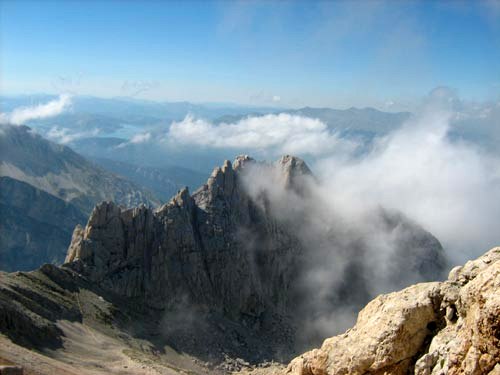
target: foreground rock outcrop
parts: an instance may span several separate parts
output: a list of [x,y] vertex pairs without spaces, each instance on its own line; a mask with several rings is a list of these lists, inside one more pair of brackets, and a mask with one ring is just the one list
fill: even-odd
[[448,281],[418,284],[398,292],[380,296],[373,300],[359,313],[356,325],[345,333],[325,340],[321,348],[310,351],[294,359],[284,373],[291,375],[384,374],[403,374],[414,373],[418,375],[473,374],[500,374],[500,247],[496,247],[477,260],[468,262],[462,267],[456,267],[450,272]]

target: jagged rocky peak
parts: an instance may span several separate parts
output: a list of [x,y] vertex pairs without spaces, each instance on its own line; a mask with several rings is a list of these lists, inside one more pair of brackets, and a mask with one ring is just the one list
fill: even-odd
[[192,199],[190,195],[189,190],[187,187],[183,187],[185,188],[180,189],[175,196],[171,199],[169,203],[164,206],[164,207],[168,208],[169,205],[175,205],[180,207],[184,207],[188,208],[192,206]]
[[[241,184],[236,182],[237,175],[244,175],[252,169],[254,173],[253,177],[258,176],[264,172],[271,170],[278,173],[284,187],[289,188],[302,188],[303,181],[299,181],[299,177],[304,176],[312,176],[312,172],[303,160],[295,156],[285,155],[273,164],[269,164],[264,162],[259,162],[247,155],[238,155],[232,164],[229,160],[225,160],[221,167],[215,167],[206,184],[197,191],[209,191],[215,194],[219,189],[227,195],[231,195],[235,188],[241,188]],[[204,204],[207,202],[202,201],[201,197],[198,197],[199,203]],[[195,193],[195,199],[198,194]]]
[[254,159],[247,155],[240,155],[236,157],[234,162],[233,163],[233,169],[236,171],[242,170],[247,166],[252,164],[256,162],[255,161]]
[[[255,196],[248,191],[248,187],[277,174],[279,179],[286,182],[278,196],[292,194],[291,203],[305,199],[301,207],[309,205],[311,198],[302,194],[305,180],[298,177],[312,175],[304,160],[286,155],[274,164],[257,162],[245,155],[214,169],[207,182],[190,196],[188,189],[182,189],[166,204],[155,210],[142,206],[126,210],[110,202],[103,202],[94,208],[85,228],[76,227],[68,253],[65,265],[98,284],[101,288],[140,302],[151,308],[167,310],[181,303],[196,306],[238,322],[246,321],[251,326],[264,328],[273,325],[280,328],[302,323],[298,311],[314,314],[304,296],[314,291],[303,288],[309,272],[315,272],[315,261],[325,261],[322,251],[342,253],[345,249],[336,249],[342,245],[333,232],[317,231],[307,237],[302,234],[304,227],[316,228],[314,215],[304,215],[302,211],[292,210],[287,215],[277,215],[270,202],[276,195],[263,198],[261,192]],[[432,263],[432,270],[439,269],[441,245],[431,234],[400,217],[400,221],[411,235],[403,235],[399,245],[400,256],[393,259],[395,268],[418,274],[417,266]],[[360,259],[369,251],[369,239],[366,244],[354,243],[356,257],[349,257],[351,264],[345,287],[333,288],[325,304],[333,307],[350,298],[346,288],[357,288],[363,304],[367,301],[368,284],[363,276]],[[290,317],[290,311],[295,311],[297,316]],[[406,264],[409,256],[412,261],[411,265]]]
[[284,187],[288,189],[291,189],[302,196],[307,190],[306,181],[304,180],[304,176],[313,176],[313,173],[307,165],[305,161],[297,157],[289,155],[283,155],[274,165],[280,172]]
[[230,161],[229,160],[225,160],[222,167],[215,167],[210,177],[207,182],[208,187],[217,187],[221,188],[224,192],[231,192],[234,187],[235,181],[235,172]]
[[313,175],[310,169],[307,165],[305,161],[297,157],[289,155],[283,155],[276,163],[281,169],[285,174],[291,178],[298,175]]

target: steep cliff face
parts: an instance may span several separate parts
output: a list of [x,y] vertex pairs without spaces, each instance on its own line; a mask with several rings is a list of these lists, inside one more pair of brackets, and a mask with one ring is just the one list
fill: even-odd
[[[295,331],[301,331],[302,317],[312,314],[319,318],[326,311],[330,314],[342,304],[361,305],[371,298],[370,283],[364,273],[367,266],[363,258],[370,247],[369,240],[360,235],[347,242],[339,229],[332,229],[311,213],[310,206],[314,209],[313,177],[307,165],[298,158],[286,156],[273,164],[258,163],[247,156],[239,156],[232,165],[229,161],[214,170],[207,182],[191,196],[186,189],[181,190],[170,202],[154,210],[143,207],[122,209],[112,203],[102,203],[94,209],[85,228],[79,227],[75,230],[66,261],[67,265],[103,288],[158,309],[170,309],[182,304],[220,313],[226,317],[259,329],[272,323],[296,326]],[[443,265],[441,245],[433,236],[400,215],[389,214],[384,211],[373,215],[383,233],[397,234],[398,244],[393,266],[409,280],[411,275],[418,279],[438,274]],[[319,302],[313,286],[307,283],[321,272],[335,274],[336,283]],[[334,265],[335,256],[339,256],[341,268]],[[314,336],[316,332],[300,333]]]
[[264,311],[271,306],[283,311],[286,307],[286,297],[294,271],[294,262],[298,259],[292,255],[298,252],[297,240],[269,218],[246,195],[239,181],[239,172],[252,160],[243,156],[235,161],[234,166],[227,162],[220,168],[216,168],[206,183],[190,197],[187,189],[181,190],[171,201],[154,211],[143,207],[124,210],[112,203],[102,203],[94,209],[86,227],[75,230],[66,261],[70,266],[106,288],[118,294],[137,299],[155,307],[161,308],[174,306],[181,301],[217,310],[238,319],[242,317],[259,318]]
[[325,340],[321,348],[310,351],[293,360],[284,373],[292,375],[375,374],[403,374],[414,373],[419,375],[472,374],[500,374],[500,248],[496,247],[478,259],[452,270],[447,281],[414,285],[402,291],[380,296],[371,302],[360,312],[355,326],[341,335]]

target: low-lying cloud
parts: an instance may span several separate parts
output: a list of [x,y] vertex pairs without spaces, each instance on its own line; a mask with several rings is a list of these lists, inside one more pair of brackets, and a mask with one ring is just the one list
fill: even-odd
[[320,175],[325,187],[324,194],[330,195],[336,207],[351,211],[365,207],[378,205],[403,212],[437,236],[444,246],[452,261],[457,264],[477,256],[489,248],[500,243],[500,160],[474,144],[459,140],[453,140],[449,137],[451,112],[431,111],[418,116],[399,129],[385,137],[376,140],[371,151],[356,159],[340,161],[333,158],[323,158],[316,163],[315,169]]
[[215,124],[209,121],[188,115],[183,121],[172,123],[168,135],[169,140],[186,145],[194,145],[212,148],[226,149],[267,151],[271,150],[275,153],[283,153],[319,155],[331,152],[350,152],[356,147],[355,143],[341,138],[335,133],[329,130],[326,124],[318,119],[284,113],[259,116],[247,117],[233,123],[225,123]]
[[129,141],[121,143],[120,144],[115,147],[117,148],[122,148],[128,146],[128,145],[141,144],[150,142],[152,140],[152,136],[151,132],[141,132],[143,133],[138,133],[132,136]]
[[31,120],[47,118],[56,116],[62,113],[70,107],[71,103],[71,95],[63,94],[56,99],[44,104],[39,104],[34,106],[22,107],[14,109],[12,112],[6,113],[0,113],[0,123],[18,125],[24,124]]
[[58,143],[62,144],[66,144],[70,143],[79,139],[98,136],[100,133],[100,129],[96,128],[84,131],[76,131],[72,129],[58,126],[53,126],[55,127],[50,128],[48,132],[44,135],[49,139]]

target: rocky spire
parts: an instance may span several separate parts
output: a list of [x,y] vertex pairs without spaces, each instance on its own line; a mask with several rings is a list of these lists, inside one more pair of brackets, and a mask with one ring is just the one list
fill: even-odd
[[[256,168],[275,168],[282,174],[285,187],[304,195],[311,172],[304,161],[292,156],[285,156],[273,165],[258,163],[246,155],[237,157],[233,164],[226,160],[222,166],[214,169],[207,182],[191,196],[187,188],[182,189],[166,204],[154,211],[143,206],[131,209],[123,209],[110,202],[103,202],[95,207],[85,228],[76,227],[68,253],[66,266],[95,281],[101,287],[122,296],[137,300],[151,307],[163,309],[183,301],[220,313],[234,320],[250,319],[257,325],[270,324],[270,319],[286,316],[286,312],[296,308],[300,274],[306,271],[301,266],[308,255],[307,243],[298,238],[296,229],[254,201],[246,192],[242,175],[251,165]],[[435,254],[441,250],[439,242],[427,232],[415,230],[418,242],[431,244],[428,253]],[[416,244],[404,243],[410,247]]]

